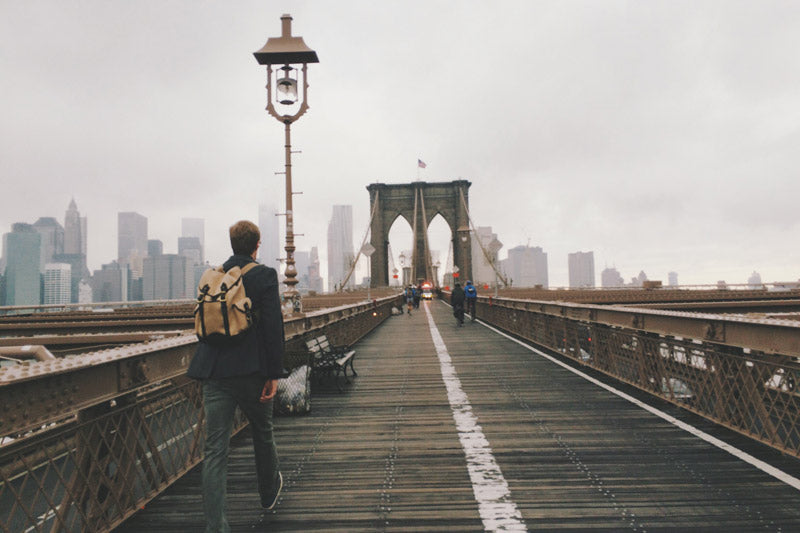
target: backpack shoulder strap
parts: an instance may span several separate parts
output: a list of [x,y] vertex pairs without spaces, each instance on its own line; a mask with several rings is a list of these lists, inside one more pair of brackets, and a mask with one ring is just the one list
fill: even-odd
[[259,263],[255,261],[253,261],[241,268],[241,274],[242,276],[255,267],[259,265]]

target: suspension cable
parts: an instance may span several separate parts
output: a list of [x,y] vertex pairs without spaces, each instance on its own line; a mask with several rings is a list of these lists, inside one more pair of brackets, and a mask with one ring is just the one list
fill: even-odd
[[476,239],[486,261],[492,268],[505,287],[508,287],[508,281],[497,268],[496,261],[492,261],[489,255],[477,233],[477,232],[464,197],[463,190],[459,188],[459,194],[466,213],[468,218],[469,223],[473,233],[476,235]]
[[418,196],[419,191],[415,186],[414,193],[414,215],[412,229],[412,246],[411,269],[411,282],[413,283],[416,279],[417,274],[416,271],[416,263],[417,245],[416,241],[417,231]]
[[[362,252],[363,247],[366,242],[367,238],[370,233],[371,226],[374,219],[379,201],[379,190],[375,189],[375,199],[370,219],[364,234],[361,245],[343,282],[340,284],[338,292],[342,292],[353,273],[355,269]],[[371,271],[370,274],[370,285],[371,283]]]
[[432,265],[432,261],[428,237],[428,223],[426,215],[426,211],[423,192],[420,189],[420,196],[422,212],[424,235],[424,245],[425,247],[424,256],[426,272],[426,279],[431,281]]

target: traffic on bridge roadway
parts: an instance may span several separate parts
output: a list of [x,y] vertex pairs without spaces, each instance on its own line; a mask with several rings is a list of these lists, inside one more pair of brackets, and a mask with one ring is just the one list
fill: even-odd
[[[692,530],[767,531],[800,531],[799,462],[660,401],[649,399],[665,415],[657,415],[626,397],[642,398],[643,394],[627,388],[621,396],[603,387],[553,359],[474,321],[458,328],[449,307],[439,301],[423,302],[419,310],[390,318],[356,345],[358,376],[341,392],[327,383],[315,384],[310,415],[276,419],[276,437],[286,486],[274,512],[260,510],[248,431],[235,436],[230,453],[228,515],[233,531],[388,531],[575,530],[688,531]],[[204,528],[199,465],[121,526],[119,531],[200,531]],[[727,450],[714,445],[707,432],[725,439]],[[664,419],[679,418],[683,427]]]

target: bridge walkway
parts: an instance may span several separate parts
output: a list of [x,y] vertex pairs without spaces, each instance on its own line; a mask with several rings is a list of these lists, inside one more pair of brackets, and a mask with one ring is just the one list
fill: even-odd
[[[478,531],[487,529],[528,530],[688,531],[693,530],[787,531],[800,530],[800,493],[797,489],[517,343],[475,322],[458,329],[448,307],[434,300],[412,314],[393,317],[357,345],[357,379],[341,394],[333,388],[315,391],[311,415],[276,419],[276,435],[286,484],[275,513],[260,510],[256,489],[250,440],[246,430],[232,442],[229,472],[229,517],[233,531]],[[203,531],[199,466],[120,527],[121,531]],[[797,463],[733,435],[726,435],[750,453],[758,452],[797,477]],[[662,403],[658,407],[712,432],[715,428]]]

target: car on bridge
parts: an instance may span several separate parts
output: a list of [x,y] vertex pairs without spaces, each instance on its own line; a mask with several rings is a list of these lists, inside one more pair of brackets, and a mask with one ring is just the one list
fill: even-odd
[[433,288],[432,283],[428,282],[423,282],[421,285],[421,298],[425,300],[433,300]]

